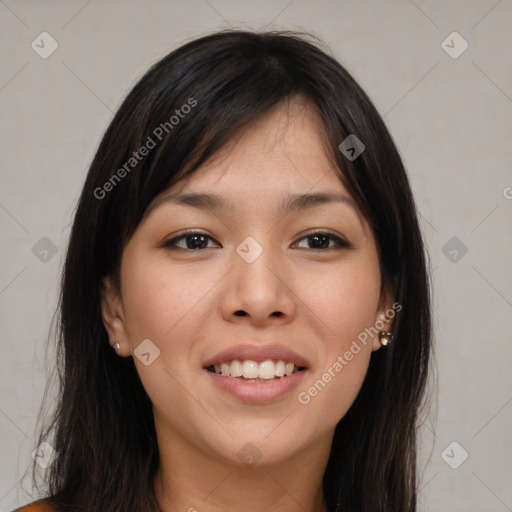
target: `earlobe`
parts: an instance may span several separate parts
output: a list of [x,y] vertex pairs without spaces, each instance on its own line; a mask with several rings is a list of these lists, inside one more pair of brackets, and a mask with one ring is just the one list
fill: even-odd
[[117,355],[129,356],[129,347],[126,334],[124,327],[124,319],[122,303],[118,290],[114,285],[110,276],[106,276],[102,282],[101,291],[101,311],[103,324],[109,336],[109,343],[116,351]]
[[[379,305],[376,315],[374,328],[377,331],[373,339],[372,351],[378,350],[383,346],[388,345],[392,339],[392,333],[393,319],[397,311],[396,307],[397,303],[394,300],[393,286],[388,282],[383,288],[380,296]],[[382,332],[389,333],[388,335],[378,335]]]

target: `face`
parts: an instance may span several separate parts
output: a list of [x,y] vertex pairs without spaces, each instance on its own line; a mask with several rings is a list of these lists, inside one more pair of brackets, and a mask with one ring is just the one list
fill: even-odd
[[[318,119],[307,105],[296,101],[268,112],[184,182],[180,182],[156,197],[124,250],[121,265],[121,294],[117,293],[107,278],[103,295],[103,319],[112,341],[120,342],[119,356],[132,356],[142,382],[152,402],[159,441],[241,466],[246,456],[257,458],[260,464],[277,464],[330,445],[334,428],[356,398],[365,376],[372,352],[380,348],[379,337],[367,329],[391,327],[383,319],[393,304],[392,296],[381,292],[381,275],[374,236],[325,155]],[[217,202],[193,197],[197,194],[215,195]]]

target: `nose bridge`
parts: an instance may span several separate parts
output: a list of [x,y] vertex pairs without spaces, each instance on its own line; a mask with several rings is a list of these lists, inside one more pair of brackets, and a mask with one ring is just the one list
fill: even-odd
[[276,312],[290,314],[292,310],[292,301],[288,290],[285,284],[286,280],[285,276],[279,276],[284,271],[278,245],[271,243],[271,238],[268,232],[260,230],[242,240],[236,248],[233,260],[233,271],[231,275],[228,295],[230,299],[224,304],[228,306],[228,315],[242,310],[250,316],[261,321]]
[[250,235],[243,239],[241,243],[236,247],[235,251],[236,255],[234,263],[237,268],[239,276],[243,278],[248,278],[252,281],[254,280],[256,284],[265,280],[265,286],[269,286],[268,278],[275,279],[275,274],[278,270],[279,262],[278,249],[272,246],[271,239],[268,233],[262,231],[254,236]]

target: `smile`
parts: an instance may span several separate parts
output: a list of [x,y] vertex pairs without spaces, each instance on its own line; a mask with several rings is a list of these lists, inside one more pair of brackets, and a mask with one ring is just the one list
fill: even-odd
[[242,360],[235,359],[235,360],[223,362],[219,364],[211,365],[207,367],[208,371],[221,375],[233,377],[246,382],[257,382],[273,380],[283,378],[304,370],[306,367],[300,367],[292,362],[280,360],[276,361],[272,360],[266,360],[259,363],[250,359]]

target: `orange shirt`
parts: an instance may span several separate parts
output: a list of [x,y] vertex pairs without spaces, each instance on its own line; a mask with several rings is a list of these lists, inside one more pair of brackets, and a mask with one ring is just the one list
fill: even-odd
[[48,504],[43,501],[39,500],[39,501],[34,502],[17,509],[12,512],[53,512],[54,509]]

